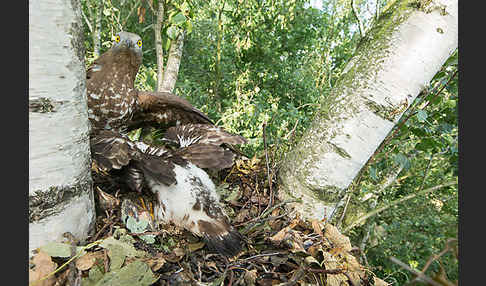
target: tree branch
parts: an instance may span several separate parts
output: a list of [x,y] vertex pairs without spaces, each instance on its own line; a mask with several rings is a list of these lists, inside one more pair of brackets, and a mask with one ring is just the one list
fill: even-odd
[[344,233],[348,232],[350,230],[356,226],[360,223],[373,216],[395,205],[413,198],[419,195],[425,194],[439,189],[457,184],[457,180],[453,180],[455,181],[450,181],[446,183],[442,184],[426,189],[420,191],[403,197],[399,199],[393,201],[387,205],[384,206],[374,210],[365,215],[361,217],[346,228],[343,232]]
[[160,0],[158,4],[158,8],[157,13],[156,22],[154,26],[155,38],[156,53],[157,63],[157,83],[156,90],[161,92],[163,82],[164,64],[163,54],[162,41],[161,28],[162,30],[162,23],[164,19],[164,1]]
[[122,26],[125,26],[126,23],[133,12],[134,12],[135,8],[136,8],[140,5],[141,1],[142,0],[138,0],[129,12],[129,13],[126,18],[122,21]]
[[159,89],[159,91],[173,92],[177,80],[179,68],[183,50],[184,39],[185,35],[184,31],[181,31],[178,36],[176,40],[171,42],[171,45],[169,50],[169,54],[166,65],[163,75],[163,79],[162,84]]
[[364,37],[365,35],[365,31],[363,23],[359,17],[357,11],[357,9],[355,5],[355,0],[351,0],[351,4],[352,12],[358,23],[359,30],[361,37]]

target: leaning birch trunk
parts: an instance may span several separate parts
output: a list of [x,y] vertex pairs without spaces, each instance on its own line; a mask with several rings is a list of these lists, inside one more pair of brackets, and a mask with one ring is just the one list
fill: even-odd
[[84,61],[84,47],[80,3],[74,0],[49,0],[41,1],[29,0],[29,7],[29,256],[32,256],[32,250],[49,242],[61,239],[63,233],[70,232],[77,240],[84,241],[92,231],[95,220],[94,204],[90,171],[89,124],[87,112]]
[[172,42],[170,47],[169,54],[165,69],[161,88],[159,91],[171,92],[172,93],[175,87],[178,75],[179,68],[183,50],[184,36],[184,31],[181,31],[178,36],[176,40]]
[[281,185],[279,192],[280,199],[302,198],[302,203],[290,204],[306,218],[328,219],[338,206],[342,204],[342,194],[419,93],[428,84],[457,46],[458,30],[458,0],[429,1],[429,6],[422,6],[424,1],[406,0],[399,0],[390,5],[360,44],[329,96],[331,102],[322,103],[324,107],[317,115],[309,128],[298,143],[283,161],[279,174]]

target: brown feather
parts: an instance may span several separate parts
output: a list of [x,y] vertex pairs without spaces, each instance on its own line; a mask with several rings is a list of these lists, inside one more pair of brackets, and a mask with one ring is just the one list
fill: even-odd
[[148,124],[171,125],[191,123],[202,123],[213,124],[209,117],[193,106],[186,100],[173,94],[165,92],[160,92],[138,91],[137,96],[137,110],[134,112],[131,124],[138,127],[142,124]]
[[247,142],[245,138],[239,135],[229,133],[220,127],[214,125],[204,124],[187,124],[171,127],[165,132],[164,138],[172,141],[182,146],[186,145],[186,142],[198,143],[214,145],[218,146],[224,144],[243,144]]
[[176,182],[175,178],[175,174],[173,170],[174,166],[169,157],[168,152],[164,152],[164,156],[158,156],[145,153],[138,149],[136,143],[121,135],[114,131],[102,130],[91,137],[90,141],[92,157],[98,167],[105,171],[110,171],[114,169],[123,170],[125,180],[130,188],[137,191],[141,191],[143,184],[145,175],[150,175],[155,181],[166,185],[170,185]]
[[219,146],[204,144],[197,143],[190,146],[179,149],[175,151],[175,154],[193,163],[199,167],[204,168],[219,169],[228,168],[232,166],[234,157],[235,155],[230,151]]

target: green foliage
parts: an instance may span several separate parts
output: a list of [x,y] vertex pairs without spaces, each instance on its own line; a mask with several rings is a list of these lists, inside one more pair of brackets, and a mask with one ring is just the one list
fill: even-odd
[[[319,110],[324,109],[331,89],[354,52],[360,39],[356,19],[351,11],[349,1],[339,0],[323,1],[322,10],[311,8],[305,0],[247,1],[232,0],[190,1],[179,0],[168,3],[162,30],[163,46],[166,51],[181,29],[186,31],[183,53],[175,93],[186,98],[221,126],[232,132],[245,136],[250,142],[242,149],[248,156],[261,155],[263,148],[263,125],[266,125],[266,138],[269,148],[283,154],[301,136]],[[362,173],[355,198],[362,201],[360,206],[371,211],[390,202],[457,177],[458,145],[457,111],[458,91],[458,75],[451,79],[457,70],[457,51],[447,61],[428,86],[405,113],[397,126],[399,130]],[[372,271],[389,282],[401,285],[413,278],[411,274],[389,260],[392,255],[420,271],[430,256],[443,250],[447,238],[457,237],[458,215],[457,187],[448,187],[410,200],[390,208],[371,218],[362,226],[354,228],[350,234],[354,245],[360,245],[369,233],[369,241],[364,240],[365,252]],[[102,53],[110,47],[112,36],[121,29],[139,34],[143,38],[144,52],[143,64],[136,79],[136,88],[143,90],[154,90],[157,80],[157,72],[153,25],[156,18],[150,5],[156,10],[158,1],[106,0],[103,4],[100,36]],[[85,22],[86,64],[93,62],[95,17],[99,1],[83,0],[82,4]],[[385,7],[387,1],[356,1],[359,16],[366,27],[372,25],[376,16],[366,11]],[[450,253],[440,259],[450,280],[458,279],[457,263]],[[438,272],[438,262],[433,262],[426,274]],[[145,8],[144,21],[140,22],[139,7]],[[131,135],[137,138],[146,137],[139,130]],[[172,241],[162,243],[161,247],[167,250]],[[387,187],[381,188],[391,179],[394,183]],[[164,51],[165,63],[168,57]]]

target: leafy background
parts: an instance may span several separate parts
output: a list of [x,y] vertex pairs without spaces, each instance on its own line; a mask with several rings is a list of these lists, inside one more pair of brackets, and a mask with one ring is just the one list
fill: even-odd
[[[175,93],[186,98],[220,125],[249,139],[243,150],[249,157],[263,155],[263,125],[266,125],[266,139],[274,159],[289,151],[312,121],[313,115],[328,99],[329,93],[363,36],[358,28],[361,21],[365,33],[389,2],[385,0],[369,1],[354,1],[354,12],[350,1],[336,0],[323,1],[316,6],[319,1],[280,0],[268,1],[247,0],[199,1],[178,1],[167,3],[162,35],[165,59],[177,28],[186,31],[184,47]],[[431,256],[444,249],[447,239],[457,238],[458,220],[458,199],[457,186],[442,188],[389,207],[391,202],[458,177],[458,129],[457,124],[458,72],[456,51],[406,112],[399,123],[360,174],[348,191],[350,203],[345,216],[335,216],[336,224],[343,230],[364,215],[380,207],[386,209],[347,230],[353,244],[362,248],[361,261],[380,277],[395,285],[402,285],[414,278],[410,273],[389,260],[392,255],[420,272]],[[159,4],[152,0],[105,0],[101,12],[101,53],[109,49],[114,34],[122,29],[142,35],[144,47],[143,65],[137,77],[136,84],[139,89],[154,90],[156,83],[156,66],[153,25],[156,17],[152,10]],[[83,0],[83,17],[85,21],[86,65],[94,60],[95,21],[101,1]],[[458,280],[458,262],[451,251],[431,263],[426,273],[438,273],[443,266],[448,279]]]

